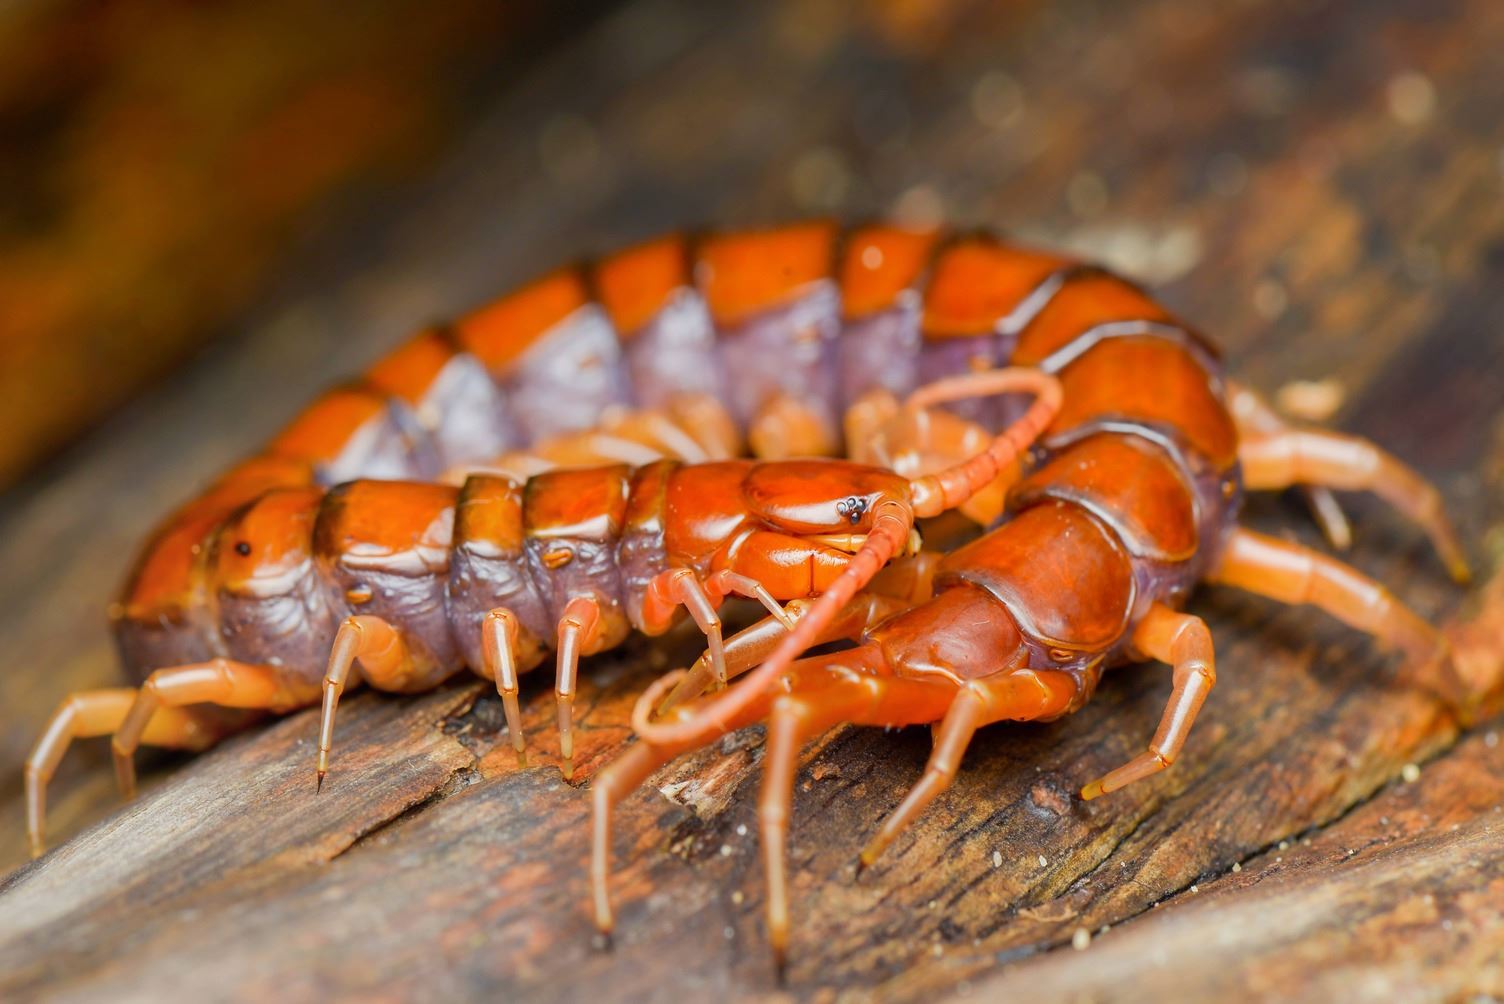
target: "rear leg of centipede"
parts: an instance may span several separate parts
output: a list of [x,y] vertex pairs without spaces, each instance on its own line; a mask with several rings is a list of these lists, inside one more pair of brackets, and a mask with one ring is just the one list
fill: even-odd
[[1299,484],[1346,490],[1372,491],[1424,529],[1455,581],[1466,582],[1471,577],[1468,562],[1446,513],[1439,492],[1412,468],[1374,444],[1360,438],[1334,432],[1293,430],[1243,442],[1238,450],[1245,484],[1250,489],[1279,489]]
[[[1273,407],[1253,390],[1230,380],[1227,387],[1229,407],[1238,431],[1240,441],[1246,444],[1250,441],[1293,431],[1294,427],[1279,415]],[[1330,489],[1319,485],[1307,484],[1299,486],[1311,510],[1312,516],[1330,545],[1341,552],[1350,549],[1352,542],[1351,524]]]
[[1456,673],[1445,637],[1373,579],[1347,565],[1311,549],[1239,528],[1230,536],[1218,566],[1209,573],[1208,580],[1229,585],[1288,604],[1308,604],[1402,652],[1410,663],[1420,667],[1418,679],[1466,714],[1473,699]]
[[1132,646],[1136,651],[1172,666],[1172,690],[1157,730],[1146,749],[1127,763],[1084,786],[1081,792],[1082,799],[1090,800],[1165,769],[1177,759],[1198,713],[1215,682],[1215,657],[1210,633],[1201,618],[1175,611],[1155,602],[1132,634]]
[[[134,688],[110,688],[72,694],[58,706],[23,766],[29,842],[32,856],[40,856],[45,848],[46,789],[73,739],[111,735],[122,725],[138,694]],[[187,710],[180,708],[163,708],[151,716],[139,740],[150,746],[201,751],[212,744],[221,736]]]

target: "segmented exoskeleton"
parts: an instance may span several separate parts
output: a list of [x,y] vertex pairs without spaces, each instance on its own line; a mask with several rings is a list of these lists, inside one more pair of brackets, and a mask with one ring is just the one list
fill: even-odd
[[[974,266],[964,279],[975,312],[951,329],[942,349],[1050,374],[1061,380],[1063,404],[1017,470],[1005,473],[1002,499],[980,494],[967,502],[982,522],[1002,522],[928,568],[914,592],[934,596],[899,612],[860,595],[864,570],[851,566],[814,601],[798,606],[795,629],[769,619],[727,642],[718,674],[752,671],[727,692],[695,701],[711,677],[706,660],[662,678],[639,699],[632,719],[639,741],[595,779],[592,881],[596,924],[608,936],[614,923],[607,888],[613,805],[665,763],[734,729],[766,720],[767,736],[759,810],[769,938],[780,967],[789,936],[784,857],[798,749],[837,723],[890,726],[935,724],[934,748],[922,778],[883,824],[860,856],[867,865],[950,783],[977,729],[1002,720],[1051,720],[1081,707],[1109,665],[1146,657],[1172,665],[1174,686],[1158,728],[1144,752],[1080,790],[1090,800],[1166,768],[1175,760],[1215,679],[1212,638],[1203,620],[1178,610],[1198,580],[1223,582],[1285,602],[1310,604],[1402,651],[1439,695],[1466,709],[1443,636],[1361,573],[1314,551],[1237,527],[1242,491],[1306,485],[1332,537],[1346,531],[1326,489],[1372,489],[1423,525],[1457,581],[1468,579],[1467,565],[1435,491],[1405,465],[1368,442],[1340,434],[1290,429],[1250,391],[1228,385],[1209,345],[1139,290],[1098,269],[1069,265],[1005,247],[977,246],[963,252]],[[861,444],[861,452],[905,468],[946,458],[942,438],[963,455],[980,431],[927,437],[926,407],[949,398],[955,378],[922,388],[909,399],[908,423],[890,424]],[[922,331],[942,331],[946,315],[932,308],[936,286],[954,275],[943,255],[925,295]],[[900,491],[871,503],[898,527],[913,516],[917,499]],[[842,640],[855,644],[833,654],[800,659],[810,646]],[[1006,420],[981,405],[971,401],[969,414],[990,427]]]
[[[279,712],[323,701],[317,774],[323,779],[339,693],[357,677],[382,690],[424,690],[467,666],[497,681],[518,755],[523,751],[516,676],[556,649],[560,753],[568,774],[572,752],[571,705],[579,656],[619,643],[631,629],[657,634],[686,611],[707,634],[708,653],[670,696],[664,722],[648,720],[657,685],[634,716],[643,740],[596,779],[596,918],[610,928],[605,888],[609,809],[659,764],[725,730],[769,717],[764,816],[772,939],[780,953],[788,930],[781,861],[794,756],[801,741],[834,722],[942,722],[931,771],[876,838],[873,854],[947,782],[971,733],[990,720],[1060,716],[1084,702],[1104,665],[1136,653],[1174,662],[1177,687],[1150,752],[1086,790],[1095,796],[1172,761],[1212,679],[1210,642],[1201,621],[1173,611],[1197,579],[1210,577],[1319,606],[1422,657],[1438,653],[1438,636],[1369,580],[1317,554],[1234,529],[1240,490],[1301,483],[1378,490],[1422,520],[1456,571],[1465,568],[1432,490],[1377,448],[1336,434],[1289,430],[1246,392],[1227,392],[1213,350],[1128,281],[1056,256],[978,238],[810,223],[768,231],[658,240],[609,257],[588,270],[566,269],[403,345],[354,384],[325,394],[274,441],[168,520],[148,545],[114,615],[123,662],[141,688],[78,693],[62,704],[27,763],[29,826],[40,851],[45,785],[72,737],[112,733],[123,786],[132,786],[131,756],[139,743],[202,749],[244,722],[224,707]],[[1006,486],[1007,523],[942,560],[919,554],[914,522],[959,507],[985,523],[1002,513]],[[723,645],[716,608],[732,592],[763,602],[771,618]],[[730,460],[743,434],[759,458],[830,454],[844,438],[854,462]],[[860,642],[846,654],[794,662],[809,645],[841,637]],[[767,657],[751,676],[720,697],[684,700]]]

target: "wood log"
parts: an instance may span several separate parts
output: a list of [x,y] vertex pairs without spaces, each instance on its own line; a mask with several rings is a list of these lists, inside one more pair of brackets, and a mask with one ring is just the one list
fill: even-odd
[[[1154,3],[944,7],[918,28],[892,30],[898,4],[828,18],[829,8],[629,4],[495,98],[495,115],[399,213],[409,222],[324,287],[269,305],[264,327],[77,452],[42,485],[0,513],[0,639],[12,663],[0,681],[0,770],[8,763],[0,852],[19,865],[0,888],[0,996],[10,999],[266,998],[759,999],[777,995],[765,942],[754,814],[762,734],[755,728],[668,768],[621,809],[616,846],[619,930],[610,952],[594,946],[585,905],[588,798],[553,769],[549,680],[524,684],[535,757],[518,768],[485,685],[460,681],[422,698],[355,695],[343,703],[333,770],[321,796],[312,791],[313,714],[296,714],[147,775],[151,790],[126,810],[112,805],[102,744],[82,744],[58,782],[56,851],[23,866],[18,764],[61,692],[112,678],[100,614],[135,542],[168,505],[275,428],[326,379],[352,370],[430,315],[465,307],[552,261],[718,213],[735,222],[819,210],[951,215],[1088,251],[1162,286],[1167,299],[1228,349],[1232,372],[1268,392],[1293,379],[1332,377],[1344,400],[1331,424],[1379,441],[1438,481],[1481,573],[1472,591],[1454,589],[1417,531],[1372,499],[1353,498],[1354,562],[1446,628],[1476,689],[1495,694],[1504,675],[1504,300],[1501,13],[1491,2],[1194,5]],[[1085,710],[1049,726],[993,726],[974,742],[957,782],[872,870],[855,877],[856,852],[919,775],[929,747],[925,731],[835,730],[807,751],[796,789],[791,860],[794,933],[786,996],[810,1000],[1028,995],[1031,999],[1437,999],[1504,993],[1498,721],[1468,730],[1366,640],[1315,614],[1209,588],[1191,602],[1218,642],[1219,680],[1181,760],[1163,774],[1088,805],[1077,787],[1142,748],[1170,687],[1161,667],[1114,672]],[[583,780],[627,744],[630,702],[655,675],[694,656],[691,636],[592,659],[580,684]],[[1247,523],[1322,546],[1295,500],[1252,498]]]

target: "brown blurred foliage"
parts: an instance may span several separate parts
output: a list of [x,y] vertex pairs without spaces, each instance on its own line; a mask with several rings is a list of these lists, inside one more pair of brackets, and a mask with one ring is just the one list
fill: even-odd
[[234,0],[210,4],[168,0],[121,3],[58,0],[20,3],[0,10],[0,390],[0,488],[176,362],[248,299],[305,214],[354,186],[386,183],[422,162],[462,117],[464,85],[559,26],[539,2],[376,0],[355,7],[284,0]]

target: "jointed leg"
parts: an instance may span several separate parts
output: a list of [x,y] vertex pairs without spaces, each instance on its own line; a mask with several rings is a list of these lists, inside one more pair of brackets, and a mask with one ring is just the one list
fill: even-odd
[[760,601],[776,620],[791,629],[793,622],[764,586],[752,578],[727,569],[713,573],[702,583],[690,568],[678,568],[663,572],[650,581],[645,591],[642,610],[645,624],[650,633],[667,629],[678,607],[682,604],[706,636],[709,660],[717,687],[724,687],[727,678],[721,621],[717,611],[724,597],[732,593]]
[[[359,661],[361,674],[364,678],[389,680],[402,674],[410,662],[407,647],[399,630],[380,617],[362,615],[349,617],[342,624],[333,643],[324,681],[317,763],[317,784],[320,789],[327,772],[335,713],[339,699],[348,682],[352,682],[355,663]],[[385,689],[400,689],[393,685]]]
[[[1271,406],[1252,390],[1237,383],[1229,382],[1227,389],[1229,406],[1242,443],[1292,431],[1292,427]],[[1300,487],[1311,509],[1313,517],[1331,546],[1339,550],[1347,550],[1352,544],[1351,526],[1332,492],[1326,487],[1307,484]]]
[[558,625],[556,696],[557,718],[562,763],[561,770],[566,781],[573,778],[573,762],[572,709],[579,659],[583,653],[596,645],[603,618],[599,603],[594,597],[577,596],[566,605]]
[[883,681],[849,672],[841,674],[829,685],[810,692],[800,691],[775,697],[769,714],[758,815],[766,885],[765,907],[770,945],[780,972],[786,952],[789,927],[786,856],[794,782],[799,752],[806,742],[845,720],[857,720],[876,700]]
[[1454,579],[1464,583],[1471,577],[1466,558],[1443,508],[1441,495],[1413,469],[1377,446],[1360,438],[1324,431],[1291,431],[1241,443],[1239,453],[1245,485],[1252,489],[1288,487],[1293,484],[1312,484],[1339,489],[1372,491],[1424,528]]
[[657,770],[670,762],[689,748],[688,744],[659,746],[639,741],[598,773],[591,783],[593,811],[592,834],[592,850],[590,872],[595,925],[608,939],[614,926],[614,918],[609,896],[611,821],[613,808]]
[[502,702],[509,731],[519,767],[526,764],[526,746],[520,713],[517,656],[519,629],[518,620],[512,612],[504,608],[490,610],[482,623],[482,654],[487,674],[495,681]]
[[[867,589],[858,595],[837,614],[812,644],[823,644],[838,640],[856,640],[869,628],[888,616],[932,597],[934,580],[943,554],[923,552],[892,561],[873,577]],[[733,678],[765,660],[811,606],[811,600],[792,600],[773,617],[765,618],[729,639],[724,646],[727,679]],[[708,652],[699,658],[657,710],[661,714],[680,702],[703,694],[715,677]]]
[[[869,391],[848,408],[845,418],[848,446],[853,460],[888,466],[905,477],[916,478],[956,467],[970,458],[984,454],[994,437],[985,427],[933,406],[944,401],[989,394],[991,373],[969,375],[918,389],[903,406],[886,390]],[[1009,463],[987,485],[977,488],[957,508],[970,520],[984,526],[997,518],[1003,510],[1007,485],[1018,475],[1017,463]]]
[[[783,610],[784,618],[768,617],[741,631],[725,642],[724,655],[727,679],[734,678],[764,661],[810,608],[810,600],[792,600]],[[853,599],[816,638],[812,644],[824,644],[839,640],[857,640],[868,628],[884,618],[909,606],[906,602],[872,592],[863,592]],[[700,696],[717,678],[708,652],[699,658],[669,693],[657,710],[660,715],[683,701]]]
[[[1290,604],[1309,604],[1403,652],[1408,659],[1430,670],[1440,660],[1451,671],[1446,640],[1437,630],[1405,606],[1378,583],[1353,568],[1303,546],[1279,540],[1240,528],[1231,535],[1219,565],[1209,573],[1209,579]],[[1466,696],[1460,693],[1447,696],[1456,699]],[[1460,686],[1457,680],[1450,681],[1453,688]]]
[[1200,708],[1215,683],[1215,663],[1211,635],[1202,620],[1155,603],[1134,631],[1131,642],[1137,651],[1173,666],[1172,690],[1158,728],[1147,749],[1132,760],[1082,788],[1081,797],[1088,800],[1119,789],[1132,782],[1159,772],[1174,762],[1183,746]]
[[709,459],[728,459],[741,454],[741,435],[737,424],[723,404],[711,394],[698,392],[680,392],[672,396],[664,405],[664,409],[670,419],[698,442]]
[[1035,369],[1007,368],[967,374],[940,380],[917,389],[906,402],[907,409],[929,409],[941,403],[1011,393],[1028,393],[1034,398],[1027,409],[974,456],[910,483],[915,516],[931,517],[968,502],[999,478],[1013,475],[1018,461],[1059,414],[1064,390],[1056,377]]
[[839,450],[837,436],[826,417],[810,403],[787,393],[780,392],[768,398],[749,422],[747,438],[752,453],[762,460],[779,460],[793,457],[832,456]]
[[[123,723],[136,697],[134,688],[111,688],[77,693],[66,698],[55,711],[27,759],[24,770],[28,833],[33,858],[44,852],[46,789],[72,740],[110,735]],[[186,710],[178,708],[162,708],[149,719],[140,741],[152,746],[196,750],[207,748],[219,737]]]
[[135,788],[134,753],[161,708],[180,708],[191,704],[210,703],[230,707],[281,711],[306,704],[316,696],[316,690],[302,688],[286,679],[284,671],[274,666],[248,664],[224,659],[215,659],[206,662],[161,669],[152,673],[140,689],[112,740],[117,777],[122,791],[130,798]]
[[[765,762],[776,780],[764,781],[765,800],[792,770],[801,735],[812,735],[843,719],[860,724],[899,725],[930,721],[942,713],[954,692],[950,685],[938,682],[866,675],[881,670],[849,651],[799,662],[785,673],[786,684],[758,692],[726,722],[727,731],[741,728],[768,716],[776,699],[797,698],[808,707],[804,710],[797,704],[779,714],[787,720],[779,727],[778,749],[792,748],[794,753],[775,752],[772,733]],[[611,813],[614,806],[658,769],[678,756],[709,741],[703,734],[663,744],[641,740],[599,773],[592,783],[594,819],[591,873],[596,924],[607,935],[614,924],[608,893]],[[697,709],[694,704],[672,710],[666,717],[683,722],[692,720]],[[662,686],[674,679],[670,676],[644,693],[639,705],[654,703]],[[774,835],[774,846],[782,846],[784,829]],[[847,669],[847,665],[867,668],[863,673]]]
[[958,694],[936,730],[934,745],[923,775],[861,852],[860,867],[868,867],[923,810],[953,782],[963,755],[978,727],[1000,720],[1038,720],[1056,716],[1068,708],[1079,687],[1068,673],[1049,670],[1006,670],[995,676],[969,682]]
[[958,770],[965,750],[983,720],[986,702],[975,688],[968,688],[961,691],[946,713],[935,736],[932,751],[923,775],[864,848],[859,859],[859,868],[869,866],[907,825],[920,814],[937,795],[951,784]]

